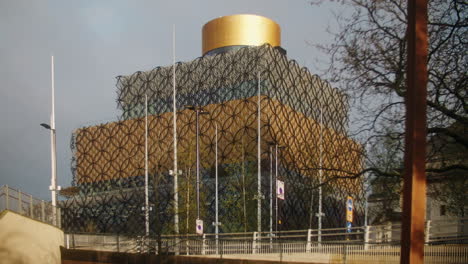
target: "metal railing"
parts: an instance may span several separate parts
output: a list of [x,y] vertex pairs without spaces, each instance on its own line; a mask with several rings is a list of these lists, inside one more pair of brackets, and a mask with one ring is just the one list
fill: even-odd
[[[468,218],[456,218],[447,220],[426,221],[425,242],[429,244],[438,244],[457,243],[468,244]],[[401,236],[401,224],[389,224],[385,225],[377,225],[364,227],[364,241],[368,243],[399,243]]]
[[[34,197],[30,194],[21,191],[10,187],[7,185],[3,185],[0,189],[0,212],[4,210],[9,210],[36,220],[50,224],[54,225],[53,212],[53,207],[50,202],[45,201]],[[60,221],[61,223],[60,214],[60,208],[57,208],[57,217],[56,226],[60,228]]]
[[[66,235],[66,247],[77,249],[91,249],[101,251],[111,251],[137,253],[149,252],[156,254],[173,254],[177,252],[182,255],[203,255],[207,257],[239,259],[297,261],[319,263],[365,263],[369,262],[386,263],[400,263],[400,245],[384,243],[378,244],[357,244],[353,242],[346,243],[342,241],[333,243],[329,242],[320,243],[307,241],[301,238],[285,236],[281,238],[259,237],[257,233],[248,233],[252,236],[245,234],[232,234],[221,236],[216,240],[211,234],[202,236],[191,235],[182,237],[176,240],[174,236],[164,236],[159,239],[139,237],[133,237],[114,235],[102,235],[70,234]],[[468,263],[468,245],[447,244],[443,245],[429,245],[424,246],[424,263]]]
[[[350,234],[345,228],[322,229],[322,243],[318,242],[318,233],[316,229],[273,232],[260,232],[207,234],[201,235],[190,234],[177,236],[171,235],[162,235],[156,238],[140,236],[135,237],[111,234],[66,234],[65,240],[67,248],[138,253],[148,252],[158,254],[200,255],[217,258],[237,258],[259,260],[277,260],[322,263],[363,263],[367,262],[390,263],[399,263],[400,257],[400,245],[401,225],[382,225],[380,226],[352,227]],[[468,245],[465,230],[466,218],[452,221],[436,222],[428,222],[426,228],[425,263],[468,263]],[[444,240],[440,238],[441,231],[446,229],[451,230],[458,230],[458,232],[449,232],[450,236]]]

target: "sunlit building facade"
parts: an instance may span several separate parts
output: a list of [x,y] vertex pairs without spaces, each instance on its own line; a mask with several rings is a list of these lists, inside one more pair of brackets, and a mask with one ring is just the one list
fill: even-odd
[[[197,158],[196,143],[198,126],[200,173],[200,218],[205,220],[205,232],[213,232],[215,201],[215,172],[218,165],[219,187],[219,212],[222,232],[258,231],[258,199],[261,199],[261,230],[270,230],[270,219],[283,219],[283,229],[297,230],[317,227],[318,189],[323,183],[323,227],[345,226],[345,201],[347,196],[353,196],[356,202],[355,223],[360,224],[362,212],[362,181],[356,175],[362,168],[361,153],[362,147],[347,136],[348,108],[346,96],[340,91],[288,58],[280,40],[280,27],[270,19],[252,15],[237,15],[218,18],[207,23],[203,29],[203,56],[193,60],[126,76],[119,76],[117,81],[118,107],[122,112],[119,121],[77,129],[72,138],[73,154],[73,185],[77,192],[63,203],[64,226],[72,231],[127,233],[141,234],[144,230],[142,207],[144,203],[145,147],[145,97],[148,105],[148,166],[151,233],[174,233],[176,207],[179,220],[179,233],[194,233],[197,210],[196,188]],[[279,203],[278,217],[270,208],[275,208],[274,190],[275,177],[285,182],[286,200]],[[177,142],[178,188],[174,191],[174,178],[169,172],[174,169],[174,82],[176,93],[176,128]],[[206,113],[198,116],[190,105]],[[175,191],[178,198],[177,207],[174,201]],[[261,183],[259,196],[258,180],[259,174]],[[219,138],[216,143],[215,129]]]

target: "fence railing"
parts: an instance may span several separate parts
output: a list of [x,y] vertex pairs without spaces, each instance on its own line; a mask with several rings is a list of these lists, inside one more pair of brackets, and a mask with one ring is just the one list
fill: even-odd
[[[189,234],[176,236],[172,235],[164,235],[148,237],[140,236],[130,236],[110,234],[66,234],[65,239],[67,248],[138,253],[147,252],[157,254],[201,255],[219,258],[238,258],[258,260],[287,261],[295,261],[321,263],[365,263],[369,262],[386,263],[399,263],[400,257],[400,247],[401,224],[389,225],[354,227],[349,231],[345,228],[322,229],[319,233],[317,229],[284,231],[278,232],[258,232],[207,234],[201,235]],[[468,238],[466,230],[467,219],[458,219],[451,221],[427,222],[426,227],[425,263],[468,263]],[[322,243],[318,242],[320,234]]]
[[[384,243],[378,244],[357,244],[353,242],[347,243],[342,242],[333,243],[327,242],[323,243],[311,242],[298,238],[284,237],[271,239],[267,237],[260,238],[252,232],[252,237],[242,237],[238,235],[221,236],[217,239],[209,235],[199,236],[191,235],[177,238],[168,236],[157,238],[134,237],[114,235],[66,234],[66,247],[77,249],[91,249],[101,251],[110,251],[140,253],[147,252],[159,254],[204,255],[219,258],[236,258],[260,260],[291,260],[304,262],[325,263],[366,263],[370,262],[383,263],[399,263],[400,257],[400,245]],[[441,245],[429,245],[424,246],[424,263],[468,263],[468,245],[451,244]]]
[[[425,240],[426,243],[468,243],[468,218],[456,218],[447,220],[426,221]],[[370,243],[399,243],[401,236],[401,224],[389,224],[385,225],[377,225],[364,227],[363,231],[364,233],[364,241]]]
[[50,224],[54,224],[59,227],[61,222],[60,215],[60,208],[56,209],[57,213],[56,214],[57,219],[54,221],[53,207],[51,203],[34,197],[30,194],[21,191],[10,187],[7,185],[3,185],[0,189],[0,212],[4,210],[9,210],[17,213],[31,218],[37,220]]
[[[170,235],[151,236],[151,239],[140,236],[126,236],[111,234],[72,234],[73,247],[84,247],[89,248],[96,247],[106,250],[110,247],[112,251],[125,249],[136,251],[141,247],[147,247],[162,250],[200,255],[209,254],[219,254],[220,249],[227,254],[251,254],[276,252],[278,247],[282,244],[282,250],[287,250],[290,246],[291,250],[310,252],[315,245],[332,244],[362,245],[366,250],[375,245],[400,245],[401,227],[400,223],[393,225],[382,225],[358,227],[354,227],[349,230],[345,228],[333,228],[323,229],[319,233],[317,229],[299,230],[293,230],[274,232],[218,233],[220,234],[207,233],[202,235],[188,234],[176,236]],[[468,218],[445,221],[426,222],[425,241],[427,245],[448,244],[463,244],[468,245]]]

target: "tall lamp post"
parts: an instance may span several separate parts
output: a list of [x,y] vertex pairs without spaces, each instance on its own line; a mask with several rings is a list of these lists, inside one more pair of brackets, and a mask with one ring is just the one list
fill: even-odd
[[272,149],[274,144],[270,143],[269,145],[270,159],[270,207],[269,205],[270,213],[270,243],[272,243],[273,231],[273,225],[272,221],[273,217],[273,156],[273,151]]
[[145,95],[145,233],[146,239],[149,238],[149,207],[149,196],[148,181],[149,183],[148,176],[148,98],[146,94]]
[[51,198],[53,209],[52,207],[53,219],[53,225],[57,225],[57,212],[56,208],[57,204],[57,192],[61,188],[57,186],[56,167],[56,140],[55,117],[55,101],[54,92],[55,94],[54,87],[54,58],[55,57],[51,56],[51,91],[52,89],[51,96],[51,108],[50,125],[45,123],[39,124],[46,129],[50,130],[51,146],[51,185],[48,187],[51,192]]
[[186,106],[186,109],[190,110],[195,111],[196,115],[196,174],[196,178],[197,204],[197,220],[201,219],[200,218],[200,199],[199,195],[200,183],[200,167],[199,146],[199,115],[205,115],[210,113],[201,107],[193,106]]
[[323,115],[322,104],[320,104],[320,128],[319,149],[319,191],[318,212],[316,215],[318,218],[318,237],[317,239],[319,244],[319,248],[321,246],[322,236],[322,218],[324,215],[322,208],[323,206],[323,193],[322,189],[323,177],[323,125]]
[[261,234],[261,222],[262,224],[261,218],[262,214],[261,213],[261,199],[263,199],[261,191],[261,97],[260,76],[260,72],[258,73],[257,88],[257,100],[258,98],[257,109],[258,112],[257,117],[257,182],[257,209],[257,230],[259,234],[260,236]]
[[177,246],[174,254],[179,255],[179,210],[178,205],[179,207],[178,190],[178,175],[182,173],[178,170],[177,151],[177,99],[176,94],[177,96],[176,85],[176,72],[175,49],[175,25],[173,25],[173,65],[172,69],[173,99],[173,132],[174,160],[173,158],[174,164],[174,169],[175,170],[168,172],[174,176],[174,232],[177,236],[176,241]]
[[219,224],[220,226],[218,215],[218,211],[219,207],[218,202],[219,204],[218,195],[218,127],[216,122],[215,125],[215,224],[215,229],[216,249],[216,254],[220,253],[219,252]]
[[[57,225],[57,213],[56,209],[57,201],[57,192],[61,188],[57,186],[56,169],[56,131],[54,126],[51,126],[45,123],[41,123],[40,125],[45,128],[49,130],[50,130],[51,136],[51,186],[50,184],[49,189],[51,192],[51,200],[53,208],[52,207],[53,213],[53,225]],[[50,122],[53,124],[55,123]]]

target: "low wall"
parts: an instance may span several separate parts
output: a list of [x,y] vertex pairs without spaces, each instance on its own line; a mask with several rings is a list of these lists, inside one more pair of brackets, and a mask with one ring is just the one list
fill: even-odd
[[51,225],[29,218],[8,210],[5,210],[0,213],[0,259],[2,264],[25,264],[30,263],[61,264],[60,246],[64,246],[64,235],[62,230]]
[[[279,261],[256,260],[240,259],[222,259],[210,257],[206,257],[163,255],[137,254],[133,253],[108,252],[85,250],[78,250],[61,248],[62,260],[62,264],[99,264],[112,263],[116,264],[120,263],[131,264],[150,264],[154,263],[163,264],[270,264],[279,263]],[[294,262],[282,261],[281,263],[286,264],[290,263],[299,264],[304,264],[304,262]],[[314,262],[306,262],[310,264]]]

